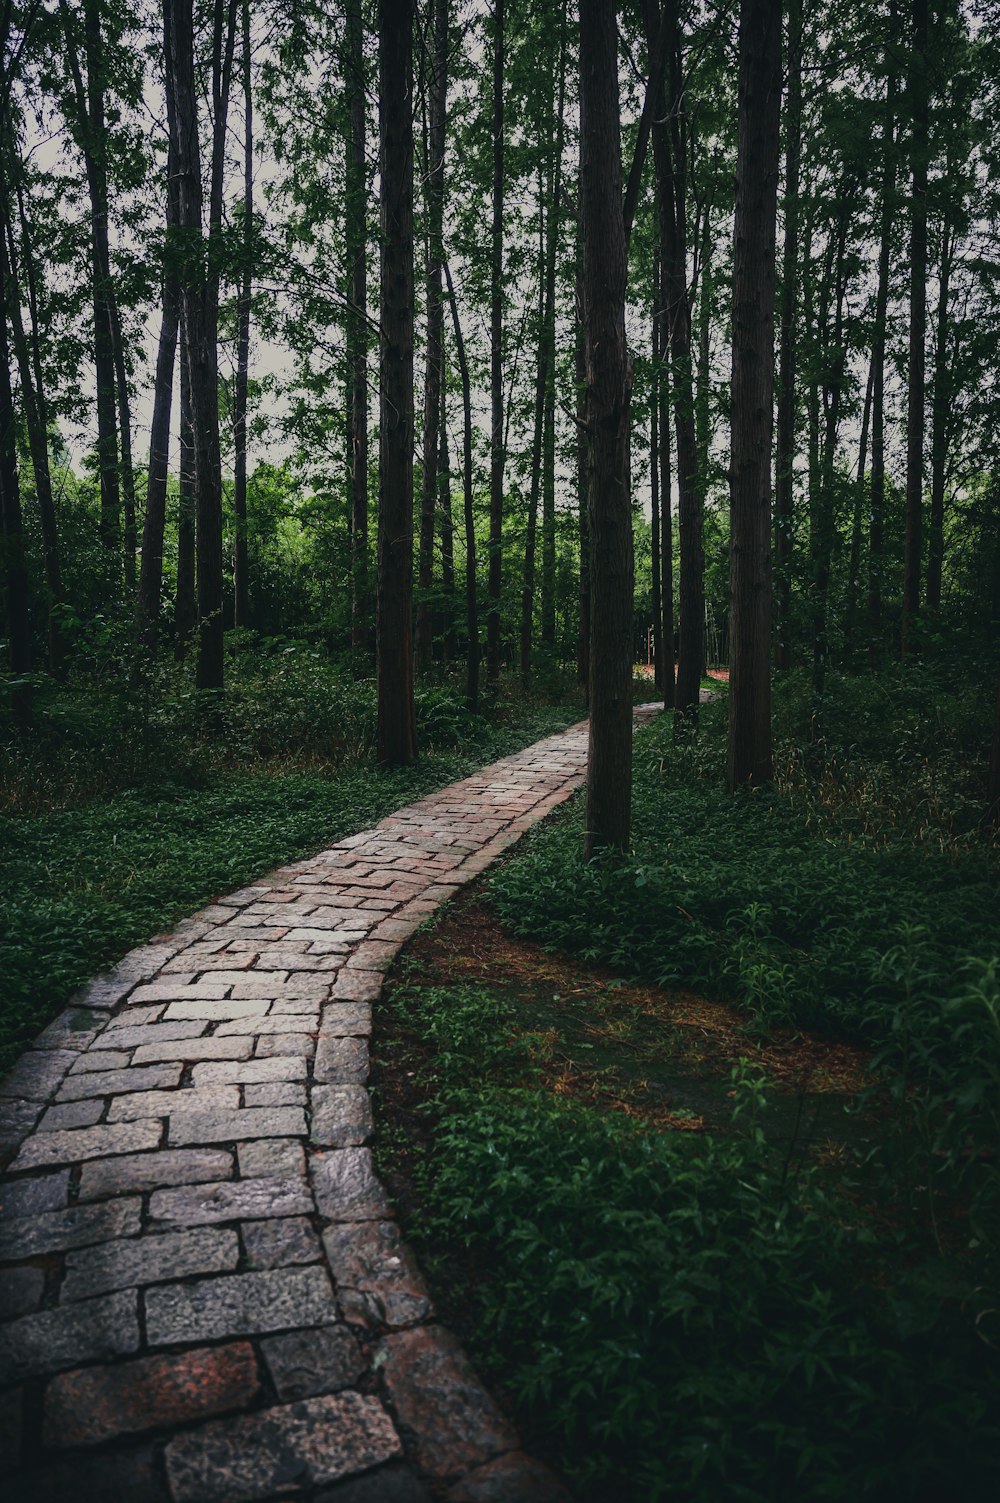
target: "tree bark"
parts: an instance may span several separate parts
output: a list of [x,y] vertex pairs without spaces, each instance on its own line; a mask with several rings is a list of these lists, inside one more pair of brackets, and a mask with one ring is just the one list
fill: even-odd
[[587,424],[587,389],[585,303],[582,236],[578,219],[577,268],[575,295],[576,326],[575,331],[576,441],[579,546],[579,608],[577,662],[577,677],[586,697],[589,693],[591,607],[590,566],[590,535],[589,518],[590,442]]
[[249,627],[249,568],[247,522],[247,487],[248,483],[247,430],[250,331],[252,304],[252,269],[254,234],[253,213],[253,113],[251,55],[251,23],[250,0],[242,0],[242,78],[244,101],[243,261],[237,307],[237,363],[234,394],[233,430],[234,442],[234,481],[233,498],[235,523],[234,596],[234,624],[237,629]]
[[[663,666],[662,690],[665,709],[673,709],[675,698],[675,635],[674,612],[672,486],[669,349],[663,343],[666,331],[661,319],[659,344],[661,365],[658,380],[659,481],[661,524],[661,541],[660,545]],[[663,288],[661,263],[661,307]]]
[[680,562],[680,639],[674,698],[675,722],[696,725],[704,660],[704,592],[703,511],[695,421],[691,349],[691,322],[687,280],[686,222],[686,175],[687,143],[685,121],[683,66],[675,0],[667,0],[661,10],[658,0],[643,0],[647,49],[652,56],[661,26],[668,27],[667,55],[669,87],[657,110],[652,132],[663,273],[662,307],[669,350],[676,441]]
[[404,766],[413,762],[417,755],[413,678],[412,602],[413,578],[413,206],[412,47],[413,0],[379,0],[379,84],[381,240],[380,337],[380,435],[377,618],[378,759],[384,766]]
[[181,661],[191,648],[197,623],[197,606],[195,582],[196,562],[196,484],[190,374],[190,363],[186,349],[186,340],[182,326],[180,337],[179,367],[180,379],[179,422],[179,487],[177,529],[177,564],[175,610],[175,656]]
[[649,424],[650,428],[651,564],[651,603],[654,673],[654,685],[662,690],[664,677],[661,582],[660,464],[659,455],[659,397],[660,363],[659,338],[660,322],[656,305],[660,276],[660,257],[658,245],[654,254],[653,275],[654,305],[651,332],[652,379],[651,383]]
[[791,667],[791,573],[793,548],[794,464],[796,449],[796,366],[801,154],[802,144],[802,0],[788,0],[787,41],[787,98],[785,116],[784,238],[782,257],[779,370],[775,479],[775,590],[776,617],[775,668],[782,672]]
[[906,516],[904,558],[904,579],[901,627],[901,653],[905,659],[912,647],[912,622],[919,612],[923,530],[923,462],[924,438],[927,241],[928,131],[928,0],[912,0],[912,44],[909,79],[911,126],[910,159],[911,180],[909,338],[907,396]]
[[566,70],[566,23],[564,6],[562,13],[559,47],[558,80],[554,143],[550,136],[549,200],[543,329],[542,335],[545,351],[545,371],[543,431],[541,641],[551,650],[555,645],[556,529],[555,496],[556,280],[561,210]]
[[[163,553],[169,469],[169,444],[175,368],[181,308],[181,292],[175,264],[178,211],[173,144],[176,128],[173,122],[173,89],[167,89],[168,147],[166,201],[166,256],[164,270],[161,323],[156,364],[145,516],[137,602],[137,636],[150,653],[154,652],[157,644],[163,572]],[[170,8],[165,4],[163,15],[164,55],[169,68],[170,50]]]
[[[825,275],[821,301],[823,308],[820,326],[824,357],[822,408],[824,421],[815,486],[811,484],[810,549],[813,613],[813,690],[818,697],[824,693],[829,654],[828,608],[833,551],[836,533],[835,496],[835,463],[847,353],[844,343],[843,316],[846,287],[845,261],[847,226],[852,190],[845,182],[840,191],[841,201],[833,253],[832,292],[835,309],[832,332],[829,328],[830,277]],[[819,409],[817,405],[813,422],[818,421]]]
[[633,551],[631,505],[626,482],[626,452],[631,381],[625,338],[627,249],[623,214],[616,14],[615,0],[580,0],[581,208],[585,302],[587,415],[591,458],[589,497],[591,561],[590,715],[585,850],[587,859],[603,848],[625,852],[630,841],[632,720]]
[[368,254],[365,72],[361,0],[347,0],[346,11],[347,62],[345,71],[350,102],[350,133],[347,158],[346,189],[347,264],[350,278],[347,329],[348,462],[350,501],[351,592],[351,639],[353,648],[362,649],[367,644],[369,628],[368,496],[368,404],[367,359],[369,339],[367,312],[367,258]]
[[538,350],[534,399],[533,432],[530,465],[529,492],[521,602],[520,639],[520,671],[522,687],[527,688],[530,678],[534,617],[535,571],[538,513],[542,479],[542,455],[546,402],[548,343],[544,335],[546,323],[546,271],[544,197],[541,174],[539,169],[538,202],[539,218],[538,291]]
[[[107,586],[115,599],[121,587],[121,508],[116,401],[114,338],[111,305],[113,296],[108,237],[108,185],[104,149],[106,137],[102,61],[100,55],[99,15],[94,0],[87,0],[84,19],[89,74],[85,85],[71,14],[64,0],[60,4],[76,114],[70,123],[85,161],[91,212],[91,269],[96,386],[97,454],[101,496],[100,535],[104,551]],[[96,40],[91,32],[96,23]]]
[[478,708],[480,652],[476,570],[477,566],[474,509],[473,434],[470,374],[454,288],[448,263],[444,262],[444,270],[452,318],[463,393],[463,476],[464,522],[466,545],[466,624],[467,642],[466,697],[467,706],[474,714]]
[[500,615],[502,572],[502,540],[504,467],[503,420],[503,249],[505,0],[494,0],[494,16],[492,120],[493,151],[490,332],[491,348],[491,444],[490,511],[487,635],[487,679],[492,684],[498,679],[500,666]]
[[419,580],[421,595],[417,608],[416,646],[418,667],[424,672],[431,666],[433,655],[433,615],[430,598],[433,582],[434,532],[438,501],[438,466],[442,393],[443,290],[442,285],[447,89],[449,0],[434,0],[434,41],[431,67],[426,189],[428,226],[425,294],[426,308],[426,350],[423,427],[423,451],[419,557]]
[[50,673],[57,675],[61,672],[63,654],[61,633],[58,624],[58,608],[64,600],[61,570],[57,520],[52,490],[48,448],[48,423],[38,337],[37,304],[26,217],[21,213],[21,248],[26,274],[29,310],[32,322],[32,336],[30,344],[24,326],[21,305],[21,273],[12,219],[13,211],[8,187],[0,170],[0,254],[5,260],[3,270],[10,327],[18,370],[41,529],[47,598],[47,656]]
[[454,522],[452,512],[451,477],[447,414],[447,374],[443,338],[442,339],[442,360],[438,466],[438,507],[441,544],[441,582],[446,611],[444,646],[444,661],[450,664],[456,652],[454,544]]
[[[32,693],[27,677],[31,669],[31,644],[28,573],[26,564],[15,438],[16,424],[11,383],[7,322],[14,291],[10,284],[6,258],[4,254],[0,259],[0,526],[10,672],[19,682],[13,689],[14,722],[21,733],[30,729]],[[6,87],[5,69],[10,13],[8,7],[0,18],[0,82]],[[0,98],[0,119],[8,107],[6,98]]]
[[887,85],[881,147],[883,170],[879,260],[872,348],[872,467],[869,542],[869,574],[868,607],[872,661],[878,661],[878,639],[882,618],[882,576],[884,561],[885,467],[885,356],[893,221],[895,215],[896,163],[895,130],[897,79],[892,62],[893,33],[896,22],[896,6],[890,3],[887,45]]
[[926,601],[927,611],[936,612],[940,609],[944,552],[944,510],[949,437],[950,377],[948,354],[950,289],[954,244],[949,212],[946,204],[941,231],[941,249],[938,273],[938,302],[937,306],[935,367],[932,400],[931,475]]
[[730,647],[728,781],[730,790],[769,783],[773,773],[770,707],[771,527],[771,448],[773,420],[776,224],[781,82],[781,0],[742,0],[739,37],[739,124],[734,237],[730,588]]

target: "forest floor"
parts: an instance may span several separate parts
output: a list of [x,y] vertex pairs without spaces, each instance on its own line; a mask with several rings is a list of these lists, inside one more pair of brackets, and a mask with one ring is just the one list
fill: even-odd
[[0,1083],[5,1176],[0,1186],[3,1305],[0,1314],[0,1433],[11,1502],[52,1503],[126,1496],[130,1503],[186,1503],[296,1495],[325,1503],[417,1503],[434,1495],[462,1503],[497,1497],[551,1503],[566,1496],[555,1478],[528,1456],[437,1315],[371,1166],[368,1037],[385,970],[423,921],[583,782],[588,747],[585,724],[549,738],[397,811],[315,856],[297,861],[216,902],[132,953],[84,989]]

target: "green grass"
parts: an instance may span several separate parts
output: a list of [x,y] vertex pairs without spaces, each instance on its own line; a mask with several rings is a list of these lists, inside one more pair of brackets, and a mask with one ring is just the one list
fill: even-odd
[[[7,747],[8,788],[16,812],[0,814],[0,995],[0,1071],[64,1004],[74,989],[133,947],[199,907],[290,859],[311,853],[372,824],[386,813],[580,718],[580,706],[497,701],[490,718],[468,716],[458,696],[443,688],[419,694],[422,756],[414,768],[394,773],[379,771],[371,758],[372,706],[370,685],[359,686],[353,698],[341,678],[336,680],[340,735],[337,754],[322,758],[325,720],[304,737],[310,707],[329,716],[329,705],[315,705],[332,681],[310,660],[283,689],[281,668],[236,686],[215,735],[204,733],[188,701],[155,706],[144,721],[112,694],[104,703],[92,686],[46,691],[33,744]],[[103,729],[111,742],[101,783],[100,737]],[[148,757],[150,719],[164,733]],[[74,798],[52,772],[53,764],[66,770]]]
[[[666,719],[637,737],[632,850],[626,859],[583,864],[581,800],[533,833],[489,882],[507,929],[650,981],[675,983],[735,1002],[755,1037],[808,1026],[870,1045],[873,1074],[867,1117],[845,1138],[835,1162],[807,1165],[773,1145],[765,1083],[751,1070],[736,1071],[733,1128],[713,1138],[642,1126],[544,1089],[539,1049],[517,1004],[492,992],[406,985],[389,996],[391,1031],[408,1041],[424,1102],[416,1164],[420,1209],[406,1226],[444,1290],[458,1277],[477,1358],[512,1400],[532,1442],[551,1455],[587,1503],[756,1500],[980,1500],[994,1496],[1000,1448],[1000,879],[980,813],[989,706],[908,673],[886,681],[834,681],[822,714],[794,680],[778,692],[778,779],[773,790],[733,799],[724,793],[724,704],[705,709],[699,737],[675,743]],[[544,1047],[571,1053],[557,1022]]]

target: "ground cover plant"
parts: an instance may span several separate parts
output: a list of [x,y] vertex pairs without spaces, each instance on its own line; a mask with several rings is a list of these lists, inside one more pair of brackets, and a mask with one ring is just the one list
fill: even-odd
[[[488,882],[475,936],[461,910],[419,941],[387,1002],[382,1072],[382,1159],[439,1301],[530,1433],[587,1500],[992,1497],[1000,1454],[997,1167],[1000,1145],[996,866],[970,812],[978,789],[963,708],[919,724],[922,693],[897,675],[889,696],[890,733],[852,717],[851,702],[869,702],[877,686],[833,685],[826,747],[794,750],[806,699],[793,683],[779,709],[785,769],[775,790],[735,801],[717,792],[722,712],[709,713],[697,742],[677,744],[662,726],[641,734],[637,748],[635,850],[624,863],[581,866],[578,805],[537,831]],[[898,774],[924,767],[924,789],[936,786],[935,759],[952,772],[932,812],[915,776],[894,801],[885,759],[892,752]]]
[[0,847],[5,853],[0,875],[0,1071],[64,1003],[73,990],[125,952],[221,893],[229,892],[283,861],[304,855],[376,821],[392,809],[576,720],[583,711],[572,691],[558,704],[500,694],[476,716],[466,711],[460,691],[445,683],[427,684],[416,694],[423,755],[413,768],[379,772],[374,763],[375,698],[371,681],[354,682],[348,670],[314,649],[283,643],[261,653],[235,655],[228,694],[213,713],[166,668],[156,695],[124,674],[91,663],[65,686],[50,684],[37,698],[34,730],[28,739],[12,737],[0,746]]

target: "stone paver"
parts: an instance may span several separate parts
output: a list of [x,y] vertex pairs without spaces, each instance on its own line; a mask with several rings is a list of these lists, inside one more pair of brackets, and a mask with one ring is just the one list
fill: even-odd
[[0,1085],[0,1290],[0,1460],[12,1499],[127,1498],[130,1503],[206,1503],[307,1495],[317,1503],[427,1503],[433,1494],[465,1503],[557,1503],[567,1495],[548,1471],[526,1455],[450,1334],[439,1325],[416,1263],[402,1241],[368,1146],[373,1124],[367,1087],[372,1008],[395,956],[424,920],[584,781],[588,732],[580,725],[391,814],[375,826],[221,899],[129,955],[78,993]]

